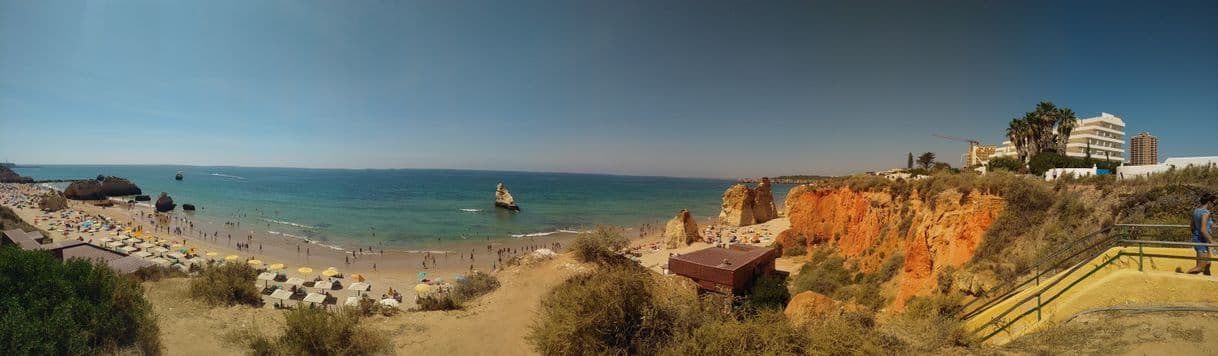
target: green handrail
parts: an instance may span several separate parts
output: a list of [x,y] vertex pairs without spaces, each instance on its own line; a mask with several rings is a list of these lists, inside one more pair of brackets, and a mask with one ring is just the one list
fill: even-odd
[[1041,316],[1041,309],[1052,302],[1079,283],[1088,278],[1100,270],[1123,256],[1137,256],[1139,260],[1139,271],[1141,271],[1143,257],[1195,260],[1218,261],[1218,258],[1168,255],[1160,254],[1145,254],[1142,249],[1143,245],[1197,246],[1218,247],[1218,244],[1177,242],[1165,241],[1118,240],[1117,244],[1136,244],[1139,248],[1137,253],[1120,251],[1093,268],[1085,274],[1074,280],[1047,299],[1043,299],[1043,294],[1087,263],[1080,264],[1066,273],[1060,278],[1042,288],[1034,294],[1027,297],[1013,305],[1005,311],[979,327],[977,331],[982,331],[991,326],[1002,321],[1002,319],[1019,307],[1025,304],[1034,298],[1037,302],[1036,306],[1020,314],[1013,319],[1004,323],[988,334],[981,338],[981,342],[987,340],[1027,316],[1035,312],[1039,321]]

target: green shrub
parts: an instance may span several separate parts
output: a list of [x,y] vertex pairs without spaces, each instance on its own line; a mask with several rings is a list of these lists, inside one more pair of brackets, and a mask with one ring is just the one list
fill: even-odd
[[898,338],[912,351],[916,353],[935,353],[948,348],[973,346],[975,341],[971,333],[967,332],[962,321],[953,316],[960,311],[962,298],[956,294],[933,294],[929,296],[915,297],[909,300],[904,312],[890,319],[888,325],[884,328],[884,332]]
[[805,326],[810,339],[808,354],[825,355],[873,355],[888,354],[901,350],[902,346],[899,342],[878,332],[875,328],[876,324],[873,316],[864,312],[847,312],[839,315],[829,315],[822,318],[816,318],[808,322]]
[[134,279],[124,277],[104,266],[77,259],[61,262],[48,252],[26,251],[13,247],[2,247],[0,251],[0,285],[6,286],[0,289],[0,348],[6,355],[92,354],[117,352],[121,349],[134,348],[144,354],[157,355],[161,353],[158,326],[150,304],[145,300],[142,289]]
[[361,313],[353,308],[345,308],[335,312],[329,312],[324,309],[305,307],[286,311],[283,334],[275,338],[248,330],[227,335],[230,341],[246,347],[255,355],[366,355],[391,354],[393,350],[389,339],[384,335],[359,324]]
[[793,245],[795,246],[787,247],[783,248],[782,252],[783,256],[801,256],[806,254],[808,249],[803,245]]
[[826,249],[818,249],[813,255],[810,262],[801,267],[798,274],[793,278],[792,285],[795,294],[805,291],[813,291],[831,297],[839,288],[851,283],[854,272],[844,267],[845,259],[838,255],[829,253]]
[[258,306],[262,303],[258,288],[255,285],[257,274],[254,268],[244,263],[224,263],[205,267],[197,277],[190,279],[189,289],[192,297],[200,300],[210,305],[233,305],[242,304]]
[[621,263],[623,258],[619,252],[628,246],[629,242],[616,228],[605,226],[598,226],[595,232],[588,234],[580,234],[572,243],[571,249],[574,251],[574,255],[579,261],[603,264],[612,264]]
[[769,311],[743,320],[730,318],[700,326],[687,333],[682,333],[674,338],[660,354],[668,355],[806,355],[809,340],[803,331],[795,327],[778,311]]
[[632,354],[653,354],[668,339],[672,331],[671,316],[654,302],[653,287],[655,282],[645,270],[620,266],[607,266],[597,271],[575,275],[550,291],[542,300],[538,315],[530,327],[526,338],[536,352],[546,355]]
[[777,273],[760,277],[754,284],[750,290],[745,303],[745,308],[749,310],[782,310],[790,300],[791,296],[790,292],[787,287],[785,278]]
[[1003,170],[1014,173],[1019,172],[1024,169],[1024,165],[1022,161],[1014,158],[1009,158],[1003,157],[1001,158],[994,158],[989,161],[987,165],[987,169],[992,172],[995,171]]
[[461,303],[463,303],[496,290],[501,284],[495,276],[482,272],[477,272],[461,280],[456,282],[452,294],[454,299]]
[[183,272],[175,268],[155,264],[149,266],[141,267],[130,275],[140,281],[158,281],[167,278],[183,278],[188,276]]
[[460,303],[450,295],[440,295],[434,296],[419,297],[417,301],[416,306],[413,310],[418,311],[441,311],[456,310],[461,308]]

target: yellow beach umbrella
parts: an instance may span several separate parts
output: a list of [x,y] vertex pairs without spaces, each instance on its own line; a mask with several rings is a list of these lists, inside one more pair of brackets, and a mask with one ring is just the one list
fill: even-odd
[[284,264],[280,263],[274,263],[276,264],[271,264],[268,268],[268,269],[273,270],[278,270],[283,269],[285,268]]
[[324,276],[331,277],[339,274],[338,270],[332,269],[327,269],[320,273]]
[[424,294],[430,292],[431,288],[429,285],[420,283],[414,287],[415,291],[420,294]]
[[209,252],[204,255],[211,257],[217,256],[219,254],[216,252]]
[[182,247],[182,245],[180,244],[173,244],[171,247],[171,249],[177,249]]
[[240,257],[237,255],[229,255],[225,257],[225,260],[230,261],[234,261],[238,259]]
[[314,270],[308,267],[301,267],[296,270],[300,273],[307,274],[309,274],[313,272],[313,271]]
[[255,259],[247,261],[248,264],[253,265],[262,265],[263,263],[262,261],[257,259]]

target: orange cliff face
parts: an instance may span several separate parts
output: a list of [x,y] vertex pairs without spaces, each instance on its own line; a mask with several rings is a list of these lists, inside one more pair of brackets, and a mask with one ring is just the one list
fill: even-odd
[[1002,198],[973,191],[964,199],[956,190],[946,190],[933,197],[934,204],[923,203],[916,191],[906,197],[893,195],[887,192],[856,192],[847,188],[814,190],[793,190],[785,204],[791,227],[779,235],[778,242],[784,246],[793,246],[803,241],[810,248],[825,246],[835,249],[838,254],[856,262],[862,272],[870,273],[878,270],[886,258],[898,253],[905,255],[902,273],[897,276],[896,288],[891,308],[901,311],[910,297],[929,294],[936,288],[938,274],[949,266],[958,268],[970,260],[988,228],[1007,205]]

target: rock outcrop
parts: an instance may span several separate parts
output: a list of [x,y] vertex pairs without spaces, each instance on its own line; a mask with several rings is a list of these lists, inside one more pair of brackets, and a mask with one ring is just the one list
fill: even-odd
[[59,192],[51,191],[41,196],[39,203],[39,210],[51,212],[65,209],[68,207],[66,198]]
[[754,223],[763,223],[778,217],[777,211],[774,204],[772,188],[769,178],[763,176],[754,191]]
[[693,242],[703,240],[696,222],[688,210],[683,209],[672,219],[666,225],[665,230],[663,235],[668,248],[676,248],[686,246]]
[[146,195],[136,195],[138,196],[134,197],[134,201],[151,201],[151,200],[150,196]]
[[142,190],[133,183],[126,179],[112,176],[106,176],[103,181],[102,179],[101,186],[102,193],[109,197],[122,196],[137,195],[142,194]]
[[171,198],[163,191],[158,198],[155,203],[155,208],[157,212],[166,212],[174,210],[176,206]]
[[754,224],[755,220],[753,216],[754,209],[753,205],[755,201],[754,191],[743,184],[736,184],[729,188],[723,195],[719,220],[720,223],[732,226],[744,226]]
[[64,190],[64,194],[68,199],[79,200],[96,200],[105,199],[109,197],[133,195],[141,194],[142,192],[140,188],[126,179],[111,176],[107,176],[100,180],[94,180],[74,181]]
[[185,211],[195,211],[196,209],[196,207],[192,204],[182,204],[182,209]]
[[520,209],[515,202],[511,194],[502,183],[498,183],[496,188],[495,197],[495,206],[513,211],[519,211]]
[[845,312],[859,311],[867,308],[855,303],[838,301],[822,294],[810,291],[805,291],[792,297],[785,308],[784,313],[792,323],[798,325],[829,316],[839,315]]
[[828,247],[858,266],[861,272],[872,273],[880,269],[885,260],[899,254],[904,256],[893,294],[892,308],[901,311],[910,297],[931,293],[937,285],[939,274],[948,267],[959,268],[971,259],[990,225],[1006,207],[1006,201],[999,197],[974,190],[965,195],[951,188],[926,198],[933,203],[924,202],[917,191],[897,195],[887,192],[857,192],[847,188],[808,190],[788,197],[786,204],[791,227],[778,235],[777,242],[788,248],[802,242],[810,249],[816,246]]
[[183,174],[180,170],[179,172],[177,172],[174,179],[179,181],[183,180]]
[[9,167],[4,165],[0,165],[0,183],[33,183],[34,181],[31,177],[21,176],[14,171]]
[[98,200],[105,199],[106,195],[102,191],[100,181],[92,180],[87,180],[85,181],[77,181],[70,183],[64,191],[64,195],[67,199],[80,200]]
[[721,209],[718,222],[732,226],[746,226],[764,222],[774,219],[778,216],[773,200],[772,188],[768,178],[762,178],[757,188],[750,188],[743,184],[736,184],[729,188],[723,195]]

